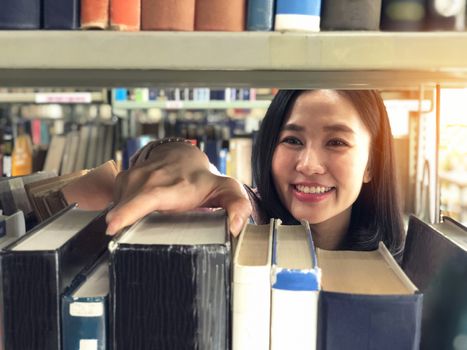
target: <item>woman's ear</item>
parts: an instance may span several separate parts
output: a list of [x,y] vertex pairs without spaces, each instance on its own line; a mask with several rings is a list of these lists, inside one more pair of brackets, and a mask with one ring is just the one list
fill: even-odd
[[372,174],[371,170],[369,166],[367,166],[364,173],[363,179],[363,183],[369,183],[372,179]]

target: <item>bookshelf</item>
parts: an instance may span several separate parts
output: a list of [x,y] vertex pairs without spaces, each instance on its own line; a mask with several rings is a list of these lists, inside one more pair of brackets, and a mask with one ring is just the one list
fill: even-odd
[[415,32],[411,33],[369,32],[276,33],[266,32],[221,33],[217,32],[141,32],[133,33],[106,31],[0,31],[0,86],[9,87],[19,86],[80,87],[156,86],[257,87],[302,88],[386,88],[403,89],[438,83],[457,85],[467,82],[467,33],[453,32]]
[[147,109],[152,108],[174,110],[181,110],[186,109],[195,110],[200,109],[204,110],[209,109],[250,109],[254,108],[267,109],[270,103],[268,100],[244,101],[222,101],[218,100],[206,101],[173,101],[169,100],[167,101],[159,101],[137,102],[133,101],[119,102],[114,101],[112,105],[116,109],[130,110],[135,109]]

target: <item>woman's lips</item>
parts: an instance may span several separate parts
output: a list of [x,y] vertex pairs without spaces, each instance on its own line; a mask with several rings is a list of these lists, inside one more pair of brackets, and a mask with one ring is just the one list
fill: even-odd
[[292,185],[292,190],[294,197],[300,201],[307,202],[319,202],[324,200],[330,196],[335,191],[335,187],[331,187],[316,185],[310,186],[312,185],[303,185],[300,184],[296,185]]

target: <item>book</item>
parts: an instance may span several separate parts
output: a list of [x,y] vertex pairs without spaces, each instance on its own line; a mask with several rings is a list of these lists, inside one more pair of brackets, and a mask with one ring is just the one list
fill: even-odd
[[27,184],[24,187],[31,206],[37,219],[43,221],[66,207],[67,203],[54,204],[52,209],[50,201],[46,200],[67,183],[79,177],[84,175],[89,171],[84,170],[82,171],[76,172],[64,175],[51,177],[47,178]]
[[51,140],[46,157],[44,166],[43,171],[53,172],[59,175],[63,156],[65,150],[66,142],[66,137],[62,135],[54,135]]
[[142,0],[110,0],[110,25],[111,29],[122,31],[139,31],[141,27],[141,16]]
[[252,167],[251,161],[253,142],[253,135],[249,134],[244,135],[236,135],[230,138],[229,143],[229,159],[227,167],[227,175],[232,176],[242,183],[251,186],[253,182]]
[[85,211],[73,206],[61,212],[49,220],[39,225],[15,242],[0,251],[2,273],[1,280],[3,289],[5,348],[11,350],[21,349],[52,350],[61,349],[60,302],[61,295],[80,271],[90,266],[106,248],[109,241],[109,236],[105,235],[106,225],[104,212]]
[[62,297],[61,311],[62,329],[62,350],[89,349],[103,350],[108,349],[108,307],[109,285],[109,276],[108,255],[104,254],[90,269],[83,272],[74,280],[71,286]]
[[169,1],[163,0],[142,0],[142,30],[159,30],[182,31],[193,31],[195,26],[195,0],[173,0]]
[[318,263],[322,272],[322,280],[318,312],[318,348],[330,350],[345,349],[382,349],[419,349],[422,306],[423,296],[402,270],[385,246],[381,241],[377,250],[371,251],[329,251],[317,248]]
[[390,31],[423,31],[426,15],[426,0],[407,0],[403,1],[397,0],[382,0],[382,8],[380,20],[380,26],[381,30]]
[[19,237],[23,236],[26,232],[25,219],[24,214],[20,209],[18,211],[10,215],[4,215],[0,214],[0,238],[7,237]]
[[311,32],[318,32],[320,29],[321,0],[277,0],[276,4],[275,21],[275,31],[288,31]]
[[230,341],[230,245],[226,214],[224,209],[212,212],[203,211],[171,214],[151,213],[118,236],[109,244],[110,256],[110,265],[111,345],[114,350],[127,349],[173,349],[177,348],[228,349]]
[[43,0],[43,29],[76,29],[80,27],[80,0],[63,0],[59,1],[53,0]]
[[269,224],[262,225],[246,224],[240,235],[235,250],[233,265],[232,332],[232,346],[234,350],[254,349],[259,350],[269,350],[270,328],[271,268],[273,221]]
[[381,9],[382,0],[355,0],[351,1],[345,0],[327,0],[322,2],[321,21],[321,30],[372,30],[374,31],[379,30]]
[[240,32],[245,30],[245,24],[246,0],[197,0],[195,7],[195,31],[223,31]]
[[249,31],[273,31],[274,7],[274,0],[249,0],[247,7],[247,14],[246,29]]
[[110,14],[110,0],[81,0],[80,19],[81,25],[81,29],[105,29],[109,26]]
[[449,217],[444,217],[442,223],[430,224],[412,215],[409,219],[409,223],[402,265],[405,272],[413,281],[424,295],[423,306],[421,349],[429,350],[444,349],[465,348],[465,342],[461,342],[467,335],[465,320],[467,313],[467,228]]
[[70,131],[66,136],[66,144],[63,155],[62,160],[60,172],[61,175],[72,173],[75,167],[78,150],[79,144],[79,131]]
[[74,167],[74,171],[78,171],[82,170],[86,168],[86,157],[88,150],[88,146],[90,134],[90,125],[82,125],[79,131],[79,143],[76,156],[76,161]]
[[41,0],[3,0],[1,4],[0,19],[0,29],[40,29],[41,25]]
[[271,350],[288,349],[316,349],[317,332],[318,296],[320,285],[321,273],[317,263],[316,255],[309,224],[305,221],[298,225],[284,225],[277,218],[274,223],[274,233],[272,247],[271,288]]

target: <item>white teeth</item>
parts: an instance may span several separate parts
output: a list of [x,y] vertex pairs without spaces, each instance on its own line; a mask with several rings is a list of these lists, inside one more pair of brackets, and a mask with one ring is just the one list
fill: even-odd
[[296,185],[296,189],[301,192],[309,194],[310,193],[315,194],[319,194],[327,192],[331,190],[332,188],[333,187],[314,186],[308,186],[300,185]]

